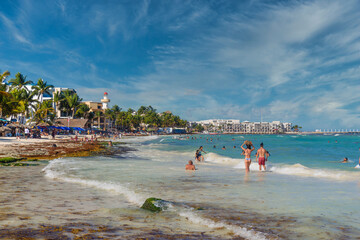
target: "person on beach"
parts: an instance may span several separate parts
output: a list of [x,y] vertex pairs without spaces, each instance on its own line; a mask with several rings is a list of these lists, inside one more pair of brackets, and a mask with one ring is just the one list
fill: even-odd
[[[255,150],[255,148],[252,143],[251,141],[244,141],[244,142],[241,146],[242,150],[244,150],[245,154],[245,165],[246,173],[247,173],[251,170],[249,169],[251,162],[251,152]],[[242,146],[246,145],[247,148],[246,149]]]
[[200,146],[199,150],[198,148],[197,157],[198,161],[204,161],[204,156],[202,156],[202,152],[207,153],[203,150],[203,146]]
[[263,165],[264,171],[266,171],[265,161],[266,162],[268,157],[269,157],[268,151],[263,147],[263,142],[262,144],[261,142],[260,147],[257,151],[256,156],[256,161],[258,162],[259,166],[259,167],[260,172]]
[[20,130],[17,126],[15,130],[15,135],[17,140],[20,140]]
[[26,140],[27,138],[28,140],[29,135],[30,137],[30,132],[28,128],[25,128],[24,132]]
[[194,166],[192,160],[189,160],[187,166],[186,164],[185,170],[196,170],[195,165]]
[[56,133],[56,129],[53,129],[52,132],[52,139],[55,139]]

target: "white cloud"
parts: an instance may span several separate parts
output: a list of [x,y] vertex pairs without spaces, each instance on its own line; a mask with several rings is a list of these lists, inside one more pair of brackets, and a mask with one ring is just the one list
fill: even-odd
[[6,27],[8,31],[8,33],[10,33],[14,39],[21,43],[26,44],[32,46],[32,44],[21,32],[16,26],[15,23],[5,16],[4,14],[0,13],[0,18]]

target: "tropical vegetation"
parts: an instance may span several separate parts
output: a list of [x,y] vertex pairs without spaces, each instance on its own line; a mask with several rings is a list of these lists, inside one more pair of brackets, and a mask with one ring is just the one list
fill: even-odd
[[[152,106],[142,106],[137,110],[129,108],[124,110],[116,104],[111,108],[104,111],[96,109],[92,109],[86,104],[82,102],[82,99],[76,92],[68,90],[59,92],[54,90],[54,86],[48,83],[41,78],[35,83],[21,73],[17,73],[14,78],[8,79],[10,76],[10,71],[0,72],[0,118],[7,117],[36,124],[54,124],[57,118],[63,117],[88,119],[94,127],[100,128],[101,126],[107,128],[130,131],[137,130],[153,130],[162,127],[186,127],[187,121],[182,119],[168,111],[159,114]],[[52,97],[44,99],[44,95]],[[61,110],[61,117],[57,110]]]

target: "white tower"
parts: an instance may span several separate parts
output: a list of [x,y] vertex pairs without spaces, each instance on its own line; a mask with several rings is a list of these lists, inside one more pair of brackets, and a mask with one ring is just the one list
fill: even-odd
[[107,98],[108,94],[107,92],[104,92],[104,96],[102,100],[101,98],[102,105],[104,106],[102,106],[103,110],[104,110],[108,109],[108,104],[110,101],[111,100]]

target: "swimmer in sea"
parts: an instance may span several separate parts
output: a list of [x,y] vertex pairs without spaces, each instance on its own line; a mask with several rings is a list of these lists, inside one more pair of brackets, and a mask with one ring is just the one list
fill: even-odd
[[265,171],[266,171],[265,161],[267,161],[267,159],[269,156],[269,154],[267,150],[263,148],[263,143],[260,144],[260,149],[257,150],[256,157],[256,162],[257,160],[259,167],[260,172],[261,170],[262,165]]
[[198,159],[197,157],[198,161],[204,161],[204,157],[202,156],[202,152],[207,153],[203,150],[203,146],[200,146],[199,150],[198,148]]
[[348,162],[348,158],[346,156],[342,161],[341,163],[347,163]]
[[194,163],[190,160],[189,159],[187,166],[186,164],[185,170],[196,170],[195,165],[192,164]]
[[[246,173],[247,173],[251,170],[249,169],[251,162],[251,152],[255,150],[255,148],[252,143],[251,141],[245,141],[241,146],[242,150],[244,150],[245,154],[245,165]],[[242,147],[244,146],[245,144],[247,148]]]
[[199,150],[196,150],[195,156],[195,160],[200,161],[202,161],[198,158],[200,157],[199,152]]
[[223,145],[222,150],[226,150],[226,147],[224,146]]

